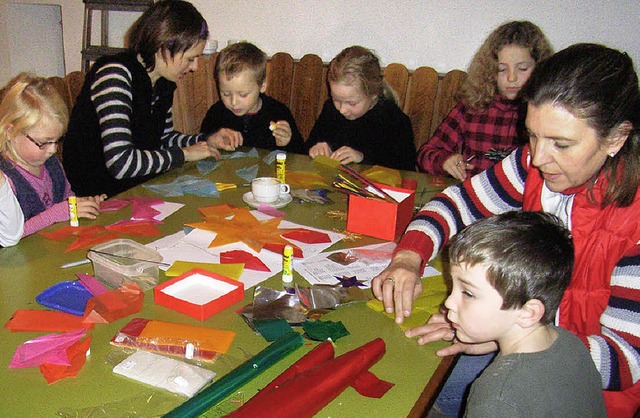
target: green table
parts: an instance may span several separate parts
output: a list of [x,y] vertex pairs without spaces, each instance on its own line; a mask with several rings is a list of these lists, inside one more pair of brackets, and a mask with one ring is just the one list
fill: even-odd
[[[131,398],[152,394],[166,402],[170,409],[180,404],[186,399],[113,374],[112,346],[108,342],[132,317],[127,317],[110,324],[97,324],[93,330],[90,356],[76,378],[66,378],[49,386],[37,368],[9,369],[8,365],[18,345],[44,333],[12,333],[3,328],[0,332],[0,392],[0,417],[54,417],[59,410],[75,411],[106,404],[132,405]],[[386,342],[386,356],[370,370],[379,377],[396,384],[382,399],[364,398],[350,387],[317,415],[324,417],[354,417],[369,413],[375,416],[396,417],[420,414],[427,403],[438,379],[433,379],[422,397],[423,390],[435,372],[440,379],[449,362],[442,362],[433,352],[443,344],[418,346],[415,341],[404,337],[401,329],[387,316],[372,310],[363,304],[340,308],[324,316],[323,320],[342,321],[351,334],[336,343],[336,356],[378,337]],[[93,273],[92,264],[60,270],[62,264],[84,258],[86,249],[64,253],[70,241],[56,242],[36,234],[22,240],[17,246],[0,249],[0,320],[4,325],[17,309],[45,309],[34,300],[37,294],[57,282],[75,279],[75,274],[80,272]],[[143,310],[134,316],[192,325],[234,330],[238,334],[230,352],[208,367],[221,377],[264,348],[268,343],[249,328],[235,311],[252,300],[253,288],[245,290],[245,300],[202,322],[167,308],[154,304],[152,291],[146,292]],[[158,225],[164,236],[182,229],[182,224],[200,220],[199,207],[228,203],[243,207],[242,195],[248,188],[240,188],[222,192],[221,198],[203,198],[190,195],[165,199],[187,205]],[[330,193],[335,203],[329,206],[292,203],[282,209],[289,221],[322,228],[345,230],[346,222],[326,217],[327,210],[346,210],[346,199],[338,193]],[[239,158],[223,160],[221,166],[206,177],[215,182],[245,183],[234,173],[236,169],[255,164],[260,164],[259,175],[275,175],[275,164],[267,165],[260,159]],[[245,400],[250,397],[318,343],[309,341],[304,346],[241,389]],[[418,179],[416,202],[424,203],[441,187],[433,186],[426,175],[403,171],[403,177]],[[81,225],[107,225],[130,216],[130,207],[119,211],[104,213],[95,221],[81,219]],[[154,179],[152,183],[168,183],[180,175],[199,175],[194,162]],[[315,169],[307,156],[289,155],[287,169],[293,171]],[[365,237],[355,242],[340,242],[330,249],[366,245],[382,241]],[[139,186],[118,196],[160,196]],[[275,288],[283,286],[277,274],[262,285]],[[142,243],[151,242],[159,237],[128,237]],[[65,225],[61,223],[50,227],[45,231],[54,231]],[[307,284],[296,272],[295,282]],[[331,180],[331,170],[321,170]],[[216,416],[216,411],[210,411],[206,416]],[[161,270],[160,281],[167,279]],[[354,166],[360,171],[367,167]]]

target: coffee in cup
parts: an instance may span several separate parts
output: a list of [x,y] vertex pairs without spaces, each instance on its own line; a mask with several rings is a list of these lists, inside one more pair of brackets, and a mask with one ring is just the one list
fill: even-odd
[[251,181],[251,188],[254,199],[258,202],[263,203],[274,203],[279,199],[281,195],[287,195],[290,191],[290,185],[281,183],[276,177],[258,177]]

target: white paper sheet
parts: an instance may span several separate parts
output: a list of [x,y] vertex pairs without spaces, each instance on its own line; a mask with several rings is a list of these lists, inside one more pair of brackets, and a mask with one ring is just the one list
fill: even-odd
[[[207,248],[217,233],[205,230],[195,229],[186,234],[181,231],[146,245],[158,251],[162,255],[164,263],[171,264],[176,261],[184,261],[214,263],[220,263],[220,254],[227,251],[240,250],[245,251],[257,257],[269,268],[269,272],[244,269],[240,279],[245,285],[245,289],[254,286],[275,275],[281,273],[282,267],[282,255],[264,249],[260,252],[256,252],[242,242],[238,242],[212,248]],[[279,224],[279,229],[287,229],[304,228],[324,232],[330,237],[330,243],[308,244],[293,240],[289,240],[302,250],[305,259],[315,256],[343,238],[343,234],[302,225],[283,220]],[[271,216],[255,211],[250,212],[259,220],[267,219]],[[168,267],[160,267],[166,270]],[[294,269],[296,261],[294,258]]]
[[[370,285],[370,281],[385,268],[389,263],[396,245],[394,242],[385,243],[328,252],[319,254],[314,257],[294,263],[294,268],[311,284],[335,284],[340,283],[336,276],[341,277],[345,276],[349,277],[356,276],[357,280],[364,281],[368,288]],[[328,258],[330,254],[349,251],[355,253],[360,259],[347,265],[340,264]],[[423,273],[423,277],[429,277],[442,274],[433,267],[427,265]],[[368,256],[367,252],[373,252],[377,257]],[[388,255],[383,258],[383,254]]]

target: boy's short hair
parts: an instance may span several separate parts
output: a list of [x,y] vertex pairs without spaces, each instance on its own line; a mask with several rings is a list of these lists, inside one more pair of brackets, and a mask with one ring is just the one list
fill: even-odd
[[257,84],[262,85],[266,78],[267,56],[264,52],[254,45],[247,42],[239,42],[225,47],[219,54],[217,58],[215,70],[215,75],[218,81],[221,74],[223,74],[229,79],[243,71],[248,69],[253,71],[255,75]]
[[540,322],[546,324],[552,323],[564,292],[572,277],[574,254],[573,242],[570,233],[554,215],[541,212],[513,211],[480,220],[467,227],[451,239],[449,246],[449,263],[458,265],[464,263],[470,266],[482,264],[487,266],[487,279],[503,298],[502,309],[519,308],[532,299],[540,300],[544,304],[545,312]]

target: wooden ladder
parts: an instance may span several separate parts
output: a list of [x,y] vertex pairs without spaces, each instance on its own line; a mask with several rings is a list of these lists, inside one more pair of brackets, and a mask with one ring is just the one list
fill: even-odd
[[[149,6],[153,4],[154,0],[82,0],[85,4],[85,8],[83,28],[82,61],[82,71],[86,72],[94,61],[101,56],[113,54],[125,50],[122,48],[109,46],[109,12],[144,12]],[[93,15],[94,11],[100,12],[100,43],[97,45],[92,44],[91,38],[92,34]]]

